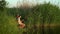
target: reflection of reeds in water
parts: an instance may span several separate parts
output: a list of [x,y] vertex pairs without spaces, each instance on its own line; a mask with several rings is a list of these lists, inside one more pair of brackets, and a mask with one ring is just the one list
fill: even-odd
[[[40,24],[41,25],[31,24],[27,24],[27,27],[26,27],[24,32],[24,29],[22,33],[25,34],[42,34],[42,30],[41,29],[42,25]],[[60,34],[60,26],[58,25],[53,26],[55,25],[53,24],[49,24],[51,25],[47,24],[49,25],[45,24],[44,25],[44,34]]]

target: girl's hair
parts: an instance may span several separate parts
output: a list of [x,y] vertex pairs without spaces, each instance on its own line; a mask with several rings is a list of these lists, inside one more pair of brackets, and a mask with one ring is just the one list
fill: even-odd
[[20,17],[19,13],[18,15],[17,13],[16,18]]
[[24,23],[24,19],[22,19],[22,23]]
[[[16,19],[18,22],[18,17],[20,17],[20,15],[18,14],[16,15]],[[24,22],[24,18],[20,18],[20,19],[22,22],[23,24]]]

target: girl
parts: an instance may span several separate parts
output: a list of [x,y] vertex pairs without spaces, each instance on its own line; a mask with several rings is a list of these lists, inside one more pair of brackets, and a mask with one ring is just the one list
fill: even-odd
[[24,28],[25,26],[25,25],[21,19],[21,16],[17,15],[17,20],[19,29],[20,28]]

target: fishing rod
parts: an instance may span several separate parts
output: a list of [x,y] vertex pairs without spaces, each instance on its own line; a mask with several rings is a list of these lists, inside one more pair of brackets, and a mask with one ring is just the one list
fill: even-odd
[[19,32],[18,30],[19,34],[21,34],[22,33],[24,28],[25,28],[24,20],[22,18],[21,20],[21,15],[19,13],[19,7],[20,7],[18,3],[21,1],[17,1],[17,9],[16,7],[17,14],[18,26]]

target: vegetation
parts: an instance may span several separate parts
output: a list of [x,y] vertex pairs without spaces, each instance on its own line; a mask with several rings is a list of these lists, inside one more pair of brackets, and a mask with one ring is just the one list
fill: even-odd
[[[40,4],[40,5],[35,6],[31,8],[26,8],[26,9],[21,7],[21,8],[7,8],[7,7],[5,7],[6,6],[6,3],[3,4],[3,5],[1,5],[1,3],[6,2],[4,1],[2,2],[2,1],[0,1],[0,5],[1,5],[0,7],[0,34],[22,34],[23,33],[23,34],[60,34],[60,29],[59,26],[60,26],[59,24],[60,24],[60,10],[59,7],[55,5],[53,5],[49,3]],[[16,14],[20,14],[22,16],[22,19],[24,19],[24,22],[26,24],[26,28],[23,29],[18,29],[17,25],[18,25],[16,20]],[[2,8],[1,6],[3,6]],[[4,6],[5,8],[3,8]],[[2,12],[2,11],[4,11]]]

